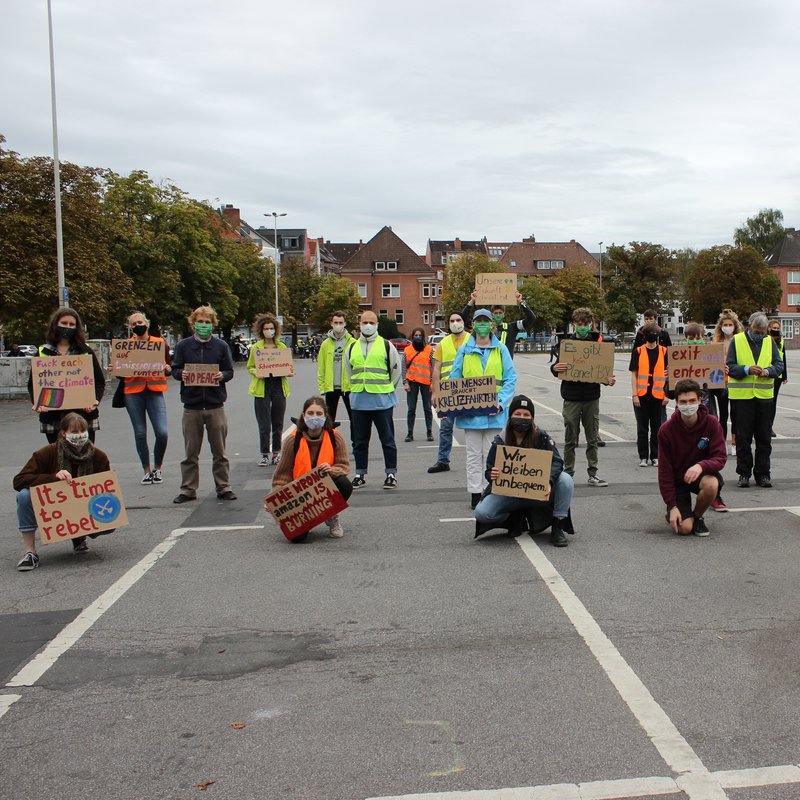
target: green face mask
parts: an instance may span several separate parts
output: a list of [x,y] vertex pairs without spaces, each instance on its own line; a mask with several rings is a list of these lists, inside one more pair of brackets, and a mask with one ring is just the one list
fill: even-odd
[[208,338],[211,334],[213,327],[212,323],[205,323],[197,322],[194,326],[195,333],[201,338],[204,339]]
[[705,343],[706,342],[702,339],[688,339],[687,338],[686,343],[690,345],[700,345]]
[[504,313],[494,313],[493,316],[494,321],[498,324],[502,324],[504,320]]
[[584,338],[588,335],[591,330],[591,325],[576,325],[576,332],[579,337]]
[[491,331],[491,322],[478,322],[474,324],[474,330],[477,335],[483,337],[487,336]]

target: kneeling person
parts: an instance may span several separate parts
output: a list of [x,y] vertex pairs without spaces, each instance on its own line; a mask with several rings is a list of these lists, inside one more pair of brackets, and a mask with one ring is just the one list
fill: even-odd
[[[677,409],[659,431],[659,459],[658,470],[659,488],[667,509],[667,521],[675,534],[707,536],[709,532],[702,517],[722,488],[723,480],[720,474],[727,460],[725,440],[719,421],[701,404],[701,387],[695,380],[684,379],[677,382],[675,393]],[[698,495],[692,509],[692,494]]]

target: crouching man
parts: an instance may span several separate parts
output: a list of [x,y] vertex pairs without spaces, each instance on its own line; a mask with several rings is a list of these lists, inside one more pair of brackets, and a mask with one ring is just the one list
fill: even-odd
[[[675,393],[677,409],[666,423],[662,425],[658,433],[659,453],[658,472],[659,488],[667,509],[667,521],[675,534],[705,536],[710,533],[702,517],[722,488],[723,480],[720,474],[727,460],[725,440],[719,421],[701,404],[701,387],[695,380],[683,379],[676,384]],[[691,494],[697,495],[693,509]]]

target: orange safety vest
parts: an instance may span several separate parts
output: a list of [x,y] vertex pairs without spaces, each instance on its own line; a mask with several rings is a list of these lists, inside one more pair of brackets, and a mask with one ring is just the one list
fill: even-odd
[[[652,393],[653,397],[661,400],[665,397],[666,373],[665,355],[667,348],[658,344],[658,356],[653,371],[653,380]],[[637,395],[641,397],[647,394],[650,374],[649,360],[646,345],[642,345],[638,348],[639,358],[636,384],[637,388]]]
[[433,349],[432,345],[427,345],[420,351],[416,350],[413,345],[408,345],[405,349],[404,354],[407,366],[406,371],[406,380],[411,381],[430,386],[432,377],[432,364],[431,360]]
[[[318,463],[326,463],[330,465],[334,464],[335,457],[332,431],[323,431],[322,439],[315,464],[311,463],[310,449],[305,438],[302,436],[295,440],[295,454],[293,472],[293,478],[295,480],[315,468]],[[298,436],[297,429],[294,437]]]
[[[132,377],[124,378],[124,394],[133,394],[142,392],[146,388],[154,392],[166,392],[168,388],[167,380],[165,374],[157,377]],[[164,352],[166,358],[167,348],[166,342],[160,337],[150,336],[148,340],[157,342],[160,341],[164,342]]]

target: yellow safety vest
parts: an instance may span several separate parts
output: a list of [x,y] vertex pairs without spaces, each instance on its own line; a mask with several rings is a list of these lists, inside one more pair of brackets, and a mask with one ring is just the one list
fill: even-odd
[[391,378],[388,366],[388,353],[385,338],[378,336],[372,345],[365,360],[360,340],[354,341],[350,347],[348,357],[351,368],[350,389],[351,393],[364,392],[377,394],[388,394],[394,392],[395,388]]
[[503,386],[503,365],[499,347],[491,348],[491,350],[484,370],[481,360],[481,356],[476,353],[466,353],[463,359],[462,376],[465,378],[480,377],[490,375],[494,375],[498,389]]
[[[774,379],[770,377],[763,377],[749,374],[740,379],[728,378],[728,395],[730,400],[772,399],[774,395]],[[755,366],[756,364],[746,333],[742,332],[733,336],[735,346],[737,363],[743,366]],[[758,362],[758,366],[766,369],[772,366],[772,349],[773,343],[771,337],[766,336],[762,342]]]
[[460,345],[457,348],[454,334],[450,334],[441,341],[441,357],[442,359],[440,371],[440,380],[446,380],[449,376],[458,350],[469,339],[468,335],[464,336]]

